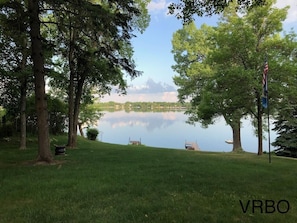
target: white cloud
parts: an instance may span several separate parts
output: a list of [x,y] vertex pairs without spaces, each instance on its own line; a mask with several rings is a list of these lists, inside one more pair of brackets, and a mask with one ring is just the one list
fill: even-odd
[[110,126],[114,129],[115,128],[121,127],[132,126],[142,126],[146,127],[149,126],[149,122],[137,121],[129,120],[131,121],[120,121],[113,124]]
[[162,11],[167,8],[167,5],[166,0],[154,0],[156,1],[151,1],[148,5],[148,10],[151,11]]
[[164,120],[177,120],[176,112],[164,112],[166,113],[162,113],[162,116]]
[[136,86],[132,85],[131,86],[130,85],[128,89],[133,92],[134,91],[141,91],[146,90],[150,87],[146,85],[134,85]]
[[276,4],[274,5],[279,8],[283,8],[287,6],[290,6],[290,9],[288,11],[287,20],[286,18],[285,23],[290,23],[297,22],[297,1],[295,0],[277,0]]
[[102,102],[114,101],[122,103],[125,102],[129,101],[134,102],[151,102],[155,101],[162,102],[177,102],[178,100],[177,95],[177,91],[175,87],[170,85],[166,83],[159,82],[155,82],[153,79],[149,78],[144,84],[136,85],[132,85],[128,87],[127,91],[127,95],[119,95],[113,91],[112,91],[110,95],[106,95],[102,98],[99,100]]
[[162,96],[162,101],[173,102],[174,102],[178,101],[177,94],[177,92],[175,91],[173,92],[164,92]]
[[133,86],[135,85],[133,85],[128,88],[128,94],[141,94],[146,93],[144,94],[153,93],[158,93],[167,92],[176,91],[175,87],[172,86],[168,84],[159,82],[158,83],[153,80],[154,79],[149,78],[146,82],[145,84]]
[[168,11],[168,6],[169,6],[171,2],[167,2],[166,0],[154,0],[150,1],[150,2],[147,7],[151,15],[152,14],[159,14],[159,13],[163,14],[167,17],[168,16],[170,16],[168,12],[169,10]]
[[124,103],[128,101],[131,102],[177,102],[178,100],[177,96],[177,92],[164,92],[162,93],[135,94],[129,94],[121,96],[117,95],[119,94],[111,93],[110,95],[106,95],[102,98],[100,100],[101,102],[116,101],[114,102]]

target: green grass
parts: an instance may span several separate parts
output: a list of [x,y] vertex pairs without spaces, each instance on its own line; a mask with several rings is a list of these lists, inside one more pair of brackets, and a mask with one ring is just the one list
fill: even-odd
[[[268,155],[259,156],[247,153],[214,153],[152,148],[148,147],[123,146],[85,140],[80,138],[77,149],[67,150],[67,156],[56,156],[57,165],[34,165],[32,161],[37,154],[36,142],[31,140],[26,151],[19,151],[17,141],[0,142],[0,223],[40,222],[45,223],[62,222],[77,223],[88,222],[111,223],[148,222],[152,223],[187,222],[191,223],[200,222],[266,222],[297,222],[297,194],[296,190],[297,182],[297,160],[280,158],[272,156],[272,164],[268,164]],[[252,211],[251,203],[246,213],[243,213],[239,200],[245,205],[250,200],[272,200],[276,203],[280,200],[287,200],[290,205],[289,213],[265,213],[265,206],[262,214],[259,208]],[[61,144],[66,141],[66,137],[58,136],[56,144]],[[285,205],[281,202],[280,209],[285,210]]]

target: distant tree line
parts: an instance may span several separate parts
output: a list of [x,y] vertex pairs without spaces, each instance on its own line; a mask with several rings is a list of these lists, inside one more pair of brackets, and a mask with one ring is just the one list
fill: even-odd
[[111,111],[122,110],[129,111],[133,110],[134,111],[142,111],[144,112],[151,111],[178,110],[184,110],[190,106],[190,103],[170,102],[131,102],[119,103],[111,101],[109,102],[101,102],[97,104],[96,105],[97,108],[101,110],[106,110]]

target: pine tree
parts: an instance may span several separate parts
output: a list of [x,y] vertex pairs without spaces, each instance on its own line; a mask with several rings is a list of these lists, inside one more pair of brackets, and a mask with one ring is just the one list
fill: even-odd
[[290,105],[283,109],[282,108],[276,118],[278,120],[274,122],[275,126],[273,130],[277,132],[278,136],[277,136],[275,141],[271,144],[274,146],[279,148],[277,150],[282,149],[290,151],[297,152],[297,107],[295,103],[295,105],[289,104]]

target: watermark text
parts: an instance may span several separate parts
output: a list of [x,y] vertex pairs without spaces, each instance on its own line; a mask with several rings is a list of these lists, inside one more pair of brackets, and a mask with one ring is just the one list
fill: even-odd
[[290,209],[290,205],[289,201],[285,200],[277,200],[279,201],[271,200],[249,200],[245,201],[239,200],[240,205],[243,213],[263,213],[268,214],[277,213],[284,214],[288,213]]

